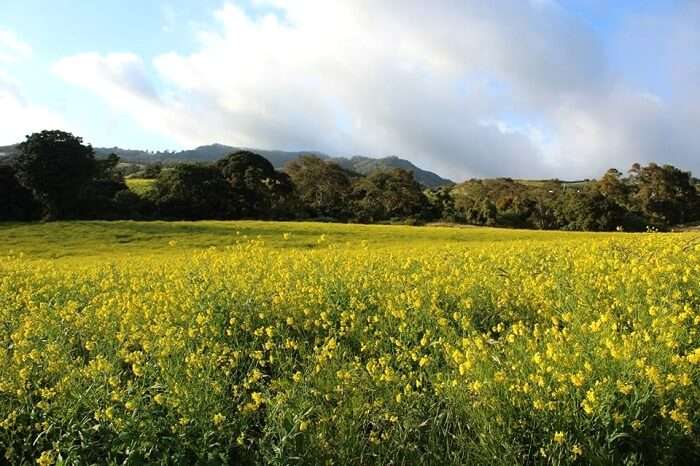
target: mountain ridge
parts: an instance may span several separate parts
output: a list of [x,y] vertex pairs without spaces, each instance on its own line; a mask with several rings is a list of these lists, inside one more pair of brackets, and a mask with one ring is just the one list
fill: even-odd
[[[337,163],[346,169],[366,176],[374,171],[401,168],[412,172],[419,183],[430,188],[454,185],[453,181],[442,177],[430,171],[422,169],[408,160],[393,156],[381,158],[376,158],[358,155],[347,157],[336,157],[317,151],[287,151],[237,147],[215,143],[197,147],[193,149],[178,151],[148,151],[136,149],[126,149],[119,147],[94,147],[96,157],[105,157],[112,153],[116,154],[123,162],[147,164],[159,162],[164,163],[191,162],[213,162],[239,150],[246,150],[257,153],[269,160],[276,169],[283,169],[287,163],[304,155],[311,155]],[[9,154],[15,149],[17,145],[0,146],[0,156]]]

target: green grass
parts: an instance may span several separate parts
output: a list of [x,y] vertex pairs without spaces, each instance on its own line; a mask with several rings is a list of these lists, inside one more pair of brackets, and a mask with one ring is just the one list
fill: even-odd
[[155,179],[145,179],[133,178],[131,179],[125,179],[126,183],[129,189],[140,196],[144,196],[154,189]]
[[[521,241],[526,240],[549,241],[607,236],[615,234],[601,234],[479,228],[426,227],[338,224],[307,222],[224,221],[179,222],[95,221],[75,221],[48,223],[0,223],[0,255],[22,253],[29,258],[66,258],[107,257],[126,254],[131,255],[184,253],[211,247],[225,247],[247,239],[262,239],[268,247],[310,249],[332,244],[342,247],[354,248],[361,245],[363,241],[375,246],[387,248],[413,246],[420,248],[443,242],[456,243],[480,243],[498,241]],[[319,244],[321,235],[325,235],[326,241]],[[285,232],[289,234],[288,239],[284,239]]]

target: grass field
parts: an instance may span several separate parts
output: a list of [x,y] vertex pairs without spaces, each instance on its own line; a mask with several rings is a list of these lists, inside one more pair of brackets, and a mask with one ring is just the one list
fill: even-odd
[[154,179],[127,178],[125,181],[128,188],[135,193],[141,196],[148,194],[154,187],[156,179]]
[[435,246],[477,244],[510,241],[524,241],[545,242],[591,238],[601,238],[605,236],[588,233],[545,232],[530,230],[512,230],[483,228],[387,226],[300,222],[226,221],[176,222],[155,221],[151,222],[118,221],[114,222],[88,221],[84,222],[60,222],[41,224],[0,224],[0,253],[23,253],[29,258],[75,258],[82,262],[89,257],[117,258],[127,255],[187,254],[210,247],[226,247],[250,240],[262,240],[267,247],[276,248],[310,250],[319,248],[319,238],[325,234],[324,248],[329,244],[342,248],[354,249],[366,242],[374,248],[430,248]]
[[700,460],[700,248],[697,234],[593,234],[484,229],[257,222],[69,222],[45,224],[0,224],[0,447],[10,464],[697,464]]

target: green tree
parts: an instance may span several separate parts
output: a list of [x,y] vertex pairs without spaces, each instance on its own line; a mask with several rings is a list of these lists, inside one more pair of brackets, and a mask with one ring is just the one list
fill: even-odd
[[429,215],[431,220],[441,220],[455,223],[463,221],[463,217],[455,205],[455,199],[452,193],[453,187],[443,186],[436,188],[428,189],[424,191],[429,207]]
[[698,205],[700,200],[690,172],[686,172],[670,165],[659,166],[653,162],[646,166],[634,165],[630,172],[632,176],[636,190],[632,197],[633,201],[639,210],[654,223],[663,226],[669,226],[696,220]]
[[282,215],[287,208],[286,206],[293,203],[293,186],[288,176],[278,173],[267,159],[257,154],[247,151],[238,151],[218,161],[216,165],[231,187],[233,195],[236,216],[240,218],[268,218]]
[[96,159],[96,169],[93,179],[87,182],[79,197],[79,205],[76,211],[81,218],[98,219],[108,219],[123,218],[128,215],[124,210],[124,203],[115,201],[117,194],[123,191],[129,191],[122,174],[117,168],[120,160],[117,155],[112,153],[105,158]]
[[598,180],[594,184],[594,188],[602,195],[606,198],[616,203],[621,206],[627,207],[631,203],[629,198],[631,189],[629,184],[622,178],[623,174],[615,168],[611,168]]
[[312,155],[305,155],[288,163],[285,170],[294,186],[298,197],[302,205],[306,210],[308,214],[314,217],[329,217],[339,219],[347,218],[349,214],[348,203],[352,188],[351,178],[347,171],[335,163],[326,161]]
[[33,197],[31,192],[20,184],[16,177],[16,171],[11,165],[0,163],[0,221],[17,220],[29,220],[35,218],[38,212],[37,205]]
[[454,201],[455,208],[465,222],[478,225],[496,225],[514,227],[523,227],[532,226],[529,222],[537,203],[532,199],[534,189],[508,178],[499,178],[483,180],[472,179],[454,187],[451,191]]
[[161,162],[157,162],[152,164],[148,164],[143,171],[142,177],[146,179],[156,179],[160,174],[163,169]]
[[96,163],[95,178],[100,179],[110,179],[121,180],[123,177],[121,173],[116,169],[120,162],[120,158],[115,153],[111,153],[105,159],[96,159]]
[[610,197],[605,195],[593,187],[566,191],[558,203],[558,222],[561,228],[569,230],[590,231],[612,231],[625,223],[625,209]]
[[187,164],[181,164],[167,170],[163,170],[156,181],[154,189],[149,196],[154,203],[160,215],[167,218],[195,220],[202,219],[225,219],[231,217],[232,207],[231,203],[233,194],[231,187],[216,167]]
[[415,179],[413,173],[402,169],[396,169],[388,171],[378,171],[356,181],[352,193],[354,214],[359,220],[369,222],[421,216],[428,209],[428,202],[419,183]]
[[54,130],[31,134],[20,146],[16,162],[18,178],[22,184],[32,191],[35,197],[43,206],[46,221],[74,215],[81,192],[85,186],[97,173],[97,164],[94,157],[94,151],[90,145],[84,145],[81,138],[62,131]]
[[554,186],[547,182],[546,186],[529,188],[527,191],[524,203],[526,207],[526,211],[529,215],[526,222],[532,227],[544,230],[558,229],[562,226],[557,217],[559,206],[563,193],[560,186]]

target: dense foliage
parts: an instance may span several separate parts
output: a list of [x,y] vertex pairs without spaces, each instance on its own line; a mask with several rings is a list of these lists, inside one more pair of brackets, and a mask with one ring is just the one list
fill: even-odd
[[636,231],[651,227],[663,229],[676,225],[700,220],[700,198],[697,185],[689,172],[684,172],[670,165],[661,166],[651,163],[643,168],[635,164],[626,178],[616,169],[611,169],[599,180],[570,183],[551,180],[540,182],[523,182],[510,179],[471,180],[451,188],[449,203],[443,196],[439,202],[447,218],[454,217],[458,221],[479,225],[519,227],[523,228],[604,231],[619,229]]
[[26,220],[30,220],[38,214],[38,207],[31,192],[19,183],[16,174],[16,170],[13,166],[0,164],[0,219]]
[[[460,229],[273,223],[185,224],[181,223],[4,225],[0,237],[17,252],[3,252],[0,270],[0,453],[9,464],[248,464],[697,464],[700,460],[700,292],[700,248],[690,234],[595,235]],[[51,252],[30,243],[44,237],[54,243],[53,252],[74,251],[81,241],[89,245],[74,257],[46,261],[33,255]],[[161,229],[160,234],[143,235],[149,246],[121,245],[128,229]],[[114,244],[95,241],[109,250],[109,260],[92,257],[91,234],[101,238],[114,229]],[[195,251],[184,245],[209,232],[221,233],[216,243],[206,236],[199,242],[217,246]]]
[[[237,151],[212,164],[146,165],[141,171],[120,167],[117,156],[96,159],[92,148],[83,144],[80,138],[58,131],[45,131],[30,136],[20,146],[19,155],[0,171],[7,195],[0,202],[0,220],[25,220],[41,216],[48,221],[63,218],[104,219],[122,218],[179,219],[319,219],[372,223],[391,222],[418,223],[436,221],[525,228],[600,231],[620,229],[638,231],[648,228],[667,229],[677,225],[700,221],[700,198],[697,184],[690,174],[668,165],[634,165],[626,176],[612,168],[598,180],[571,183],[552,180],[533,182],[504,179],[470,180],[456,186],[427,189],[417,183],[412,172],[400,169],[373,172],[365,176],[350,171],[332,162],[308,154],[291,161],[281,173],[263,156],[247,151]],[[123,176],[128,173],[131,178],[127,180],[135,190],[129,192]]]

